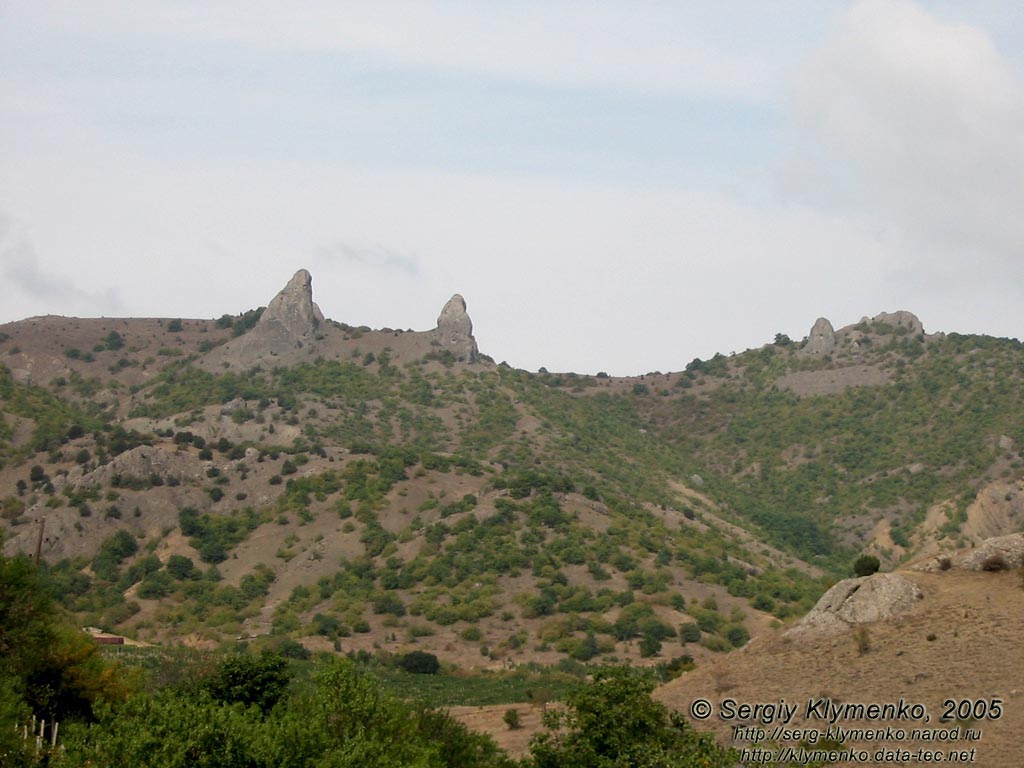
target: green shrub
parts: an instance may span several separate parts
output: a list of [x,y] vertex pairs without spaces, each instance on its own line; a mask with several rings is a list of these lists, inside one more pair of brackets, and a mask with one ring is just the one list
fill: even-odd
[[544,723],[550,730],[538,735],[530,745],[535,768],[589,768],[593,766],[663,766],[670,768],[699,765],[709,768],[725,768],[737,763],[737,754],[718,746],[712,736],[694,731],[684,717],[649,698],[655,686],[653,679],[628,668],[603,668],[595,671],[592,682],[579,684],[566,695],[564,711],[550,710],[544,714]]
[[437,674],[440,670],[440,663],[437,657],[433,654],[421,651],[412,651],[399,657],[398,662],[398,666],[402,669],[408,672],[418,674]]
[[880,562],[878,558],[870,555],[862,555],[853,563],[853,570],[856,576],[861,577],[872,575],[878,571],[880,567]]
[[738,648],[746,644],[750,638],[749,631],[741,624],[730,624],[724,628],[723,633],[725,637],[733,647]]
[[292,678],[284,656],[276,652],[266,651],[257,655],[242,653],[230,656],[221,662],[211,677],[202,686],[217,701],[256,706],[266,714],[284,695]]
[[522,725],[518,710],[511,708],[506,710],[503,716],[503,722],[505,723],[509,730],[516,730],[521,729]]

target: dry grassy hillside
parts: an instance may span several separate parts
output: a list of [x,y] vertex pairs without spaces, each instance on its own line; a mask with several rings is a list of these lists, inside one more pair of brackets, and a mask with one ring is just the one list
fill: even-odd
[[[796,640],[779,632],[755,638],[746,647],[710,662],[657,690],[656,698],[685,713],[698,698],[712,702],[716,713],[703,723],[726,743],[744,744],[733,738],[735,726],[749,723],[719,718],[721,703],[727,699],[749,704],[785,702],[801,706],[791,725],[826,730],[828,723],[802,718],[807,700],[826,697],[837,703],[905,702],[924,704],[931,718],[930,724],[891,720],[842,720],[837,724],[850,728],[879,726],[936,728],[973,727],[982,733],[976,743],[962,739],[949,743],[906,740],[862,744],[872,753],[879,748],[951,750],[976,748],[974,766],[993,768],[1020,765],[1024,759],[1024,594],[1019,574],[953,571],[926,573],[902,572],[919,586],[924,596],[910,612],[895,620],[873,624],[835,636]],[[997,720],[939,723],[946,699],[984,701],[1002,700],[1003,713]],[[891,765],[913,765],[918,761],[887,761]],[[781,746],[797,746],[797,741],[779,741]]]
[[[841,719],[835,723],[843,728],[905,728],[907,738],[867,742],[847,741],[845,746],[868,750],[872,759],[866,764],[916,765],[918,750],[943,751],[943,758],[932,763],[951,766],[959,762],[943,759],[950,751],[975,751],[964,760],[979,768],[1004,768],[1021,764],[1024,759],[1024,595],[1019,574],[954,571],[926,573],[903,571],[925,594],[913,610],[897,620],[866,625],[861,635],[855,630],[833,636],[799,640],[787,636],[782,629],[757,636],[746,646],[707,663],[656,690],[655,699],[686,714],[698,698],[711,702],[716,713],[704,721],[688,718],[697,728],[714,732],[721,743],[752,750],[750,739],[736,738],[735,727],[758,726],[768,731],[763,748],[800,747],[798,738],[770,743],[771,732],[781,721],[761,726],[750,718],[724,720],[718,716],[724,701],[731,700],[738,704],[798,704],[797,713],[786,727],[812,729],[823,734],[816,745],[806,744],[807,748],[831,748],[823,742],[830,721],[804,718],[807,701],[825,698],[836,704],[891,703],[924,704],[931,722]],[[530,738],[541,729],[540,708],[519,705],[522,729],[509,730],[502,719],[507,706],[457,707],[451,713],[468,726],[488,733],[511,754],[526,754]],[[946,700],[1002,701],[1000,718],[940,722]],[[949,741],[927,741],[909,738],[911,728],[949,731],[959,726],[959,738]],[[910,751],[912,758],[900,760],[894,754],[873,759],[878,749]],[[965,739],[967,727],[981,732],[976,742]],[[848,761],[833,765],[865,764]]]
[[[372,330],[326,319],[312,300],[311,277],[301,270],[265,308],[209,320],[36,318],[0,326],[0,526],[5,554],[40,552],[50,592],[77,621],[148,642],[205,646],[294,644],[310,651],[359,654],[387,664],[414,650],[432,653],[451,668],[499,670],[536,663],[584,676],[587,664],[634,663],[675,671],[697,666],[659,695],[684,710],[695,697],[755,703],[829,696],[835,701],[921,700],[937,715],[944,698],[1003,698],[1004,716],[984,726],[976,764],[1012,765],[1022,683],[1021,592],[1009,574],[914,573],[926,597],[900,622],[869,627],[861,637],[823,637],[807,645],[781,633],[863,554],[875,555],[886,570],[1021,530],[1024,519],[1024,344],[1012,339],[927,333],[910,313],[885,314],[833,332],[825,321],[802,344],[782,336],[758,349],[630,378],[518,370],[479,352],[463,298],[454,295],[429,331]],[[509,733],[499,707],[465,711],[466,722],[491,731],[514,752],[524,749],[538,714],[521,712],[527,728]],[[727,739],[729,723],[711,720]]]

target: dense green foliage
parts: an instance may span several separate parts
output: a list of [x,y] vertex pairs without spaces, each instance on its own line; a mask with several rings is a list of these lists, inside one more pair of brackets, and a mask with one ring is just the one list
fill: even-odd
[[743,377],[731,377],[703,395],[688,395],[656,410],[658,432],[701,460],[700,471],[709,493],[745,518],[759,525],[771,539],[807,556],[830,556],[837,571],[842,567],[832,525],[845,515],[911,509],[908,528],[918,521],[928,506],[941,499],[957,497],[977,484],[1001,457],[994,438],[1004,436],[1024,445],[1024,388],[1024,347],[1017,341],[953,335],[926,345],[909,337],[893,336],[864,355],[891,376],[889,385],[852,388],[830,395],[803,397],[774,389],[772,376],[787,372],[795,361],[769,347],[737,357],[733,364]]
[[[488,738],[474,734],[445,716],[428,710],[415,710],[383,693],[348,660],[324,663],[309,692],[293,692],[269,710],[235,697],[212,698],[205,688],[191,694],[175,688],[136,696],[122,706],[100,708],[96,724],[69,727],[62,752],[50,763],[54,765],[123,764],[152,767],[231,766],[286,768],[290,766],[422,766],[431,768],[512,765]],[[223,663],[216,676],[229,675],[225,669],[230,660]]]
[[866,555],[862,555],[854,562],[853,567],[854,575],[858,577],[862,577],[871,575],[879,571],[880,563],[877,557]]
[[711,736],[694,731],[678,714],[651,700],[649,696],[655,685],[653,680],[636,671],[623,668],[608,668],[595,671],[592,682],[579,685],[565,697],[566,711],[551,710],[545,716],[546,725],[562,731],[540,734],[531,746],[535,768],[688,768],[692,766],[733,766],[738,758],[735,754],[718,746]]
[[[14,481],[0,496],[3,525],[20,532],[50,509],[83,543],[82,555],[35,568],[18,559],[3,562],[0,608],[0,727],[34,711],[68,718],[67,764],[150,754],[154,765],[217,764],[501,764],[501,758],[436,713],[410,707],[381,692],[417,687],[437,703],[452,703],[456,678],[439,644],[415,646],[433,634],[455,638],[479,660],[511,659],[530,650],[560,653],[564,671],[639,654],[674,674],[694,664],[692,653],[740,648],[749,638],[749,609],[787,619],[806,610],[833,578],[877,570],[879,558],[859,556],[874,524],[886,519],[895,552],[877,552],[889,567],[920,543],[917,523],[940,501],[949,510],[936,535],[957,538],[975,493],[992,479],[1018,477],[1024,462],[1024,346],[1015,341],[971,336],[919,337],[888,325],[865,323],[828,357],[810,357],[782,333],[763,349],[691,362],[681,374],[650,373],[633,380],[518,371],[504,365],[463,367],[441,351],[398,364],[386,348],[282,368],[210,373],[193,366],[186,338],[196,327],[169,323],[155,357],[133,356],[133,334],[108,331],[60,357],[71,371],[45,386],[20,384],[0,365],[0,458]],[[689,756],[714,762],[723,756],[646,698],[650,683],[623,673],[603,673],[568,696],[567,729],[536,743],[536,765],[673,765]],[[277,653],[232,655],[196,679],[131,695],[82,638],[54,618],[64,608],[78,623],[227,639],[246,635],[250,619],[268,625]],[[309,635],[341,652],[374,645],[382,664],[368,677],[352,664],[327,665],[316,683],[290,680]],[[473,701],[521,702],[525,685],[565,691],[564,684],[482,677],[464,686]],[[199,352],[254,327],[255,311],[209,324]],[[105,466],[125,450],[152,445],[164,461],[134,472]],[[794,376],[842,378],[864,369],[871,385],[792,389]],[[300,556],[316,569],[307,582],[274,587],[280,565]],[[117,421],[127,412],[157,420],[144,435]],[[692,580],[717,586],[717,599],[694,599]],[[763,541],[806,561],[786,568]],[[269,539],[275,544],[247,563],[244,556]]]
[[61,622],[56,610],[39,581],[37,569],[26,557],[9,558],[0,556],[0,765],[13,766],[34,764],[32,757],[14,727],[26,723],[32,714],[52,722],[57,719],[63,722],[87,721],[94,716],[94,708],[100,700],[115,702],[124,699],[129,685],[99,654],[92,639]]
[[[107,404],[123,368],[110,365],[111,382],[85,373],[117,354],[131,354],[132,336],[99,335],[89,363],[80,350],[69,376],[46,389],[0,380],[3,408],[45,427],[44,453],[22,448],[17,482],[0,502],[4,524],[24,525],[41,509],[56,509],[89,542],[87,554],[44,567],[46,588],[84,624],[143,629],[156,637],[194,633],[221,640],[243,636],[257,619],[281,640],[325,639],[339,651],[376,642],[383,653],[408,654],[421,639],[450,630],[472,657],[494,661],[554,650],[568,663],[612,662],[639,655],[668,665],[689,642],[719,652],[745,644],[751,609],[785,620],[805,612],[833,579],[847,575],[879,522],[887,521],[893,551],[873,550],[889,568],[920,546],[918,523],[936,502],[949,509],[937,535],[957,539],[974,495],[987,481],[1020,473],[1024,440],[1024,347],[1015,341],[963,336],[918,337],[889,326],[868,323],[826,358],[803,355],[800,344],[781,335],[763,349],[691,362],[680,374],[651,373],[633,380],[519,371],[506,366],[462,366],[438,352],[399,361],[377,343],[332,361],[313,357],[296,366],[210,373],[193,365],[186,342],[175,338],[174,361],[128,360],[160,371],[133,383],[118,412],[164,420],[147,435],[124,429]],[[174,471],[98,472],[122,451],[150,444]],[[870,386],[837,386],[826,395],[790,388],[794,375],[838,379],[868,369]],[[317,575],[281,594],[274,586],[276,574],[309,558]],[[249,313],[208,326],[210,345],[256,321]],[[693,581],[716,586],[723,608],[695,600]],[[191,548],[164,559],[176,525]],[[150,525],[149,491],[158,499],[159,525]],[[16,422],[0,419],[0,438],[9,442]],[[804,561],[789,564],[762,541]],[[235,562],[258,550],[251,564]]]

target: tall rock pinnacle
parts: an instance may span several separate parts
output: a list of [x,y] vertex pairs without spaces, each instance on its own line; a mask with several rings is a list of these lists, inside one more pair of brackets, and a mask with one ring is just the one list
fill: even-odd
[[828,355],[832,352],[835,346],[835,336],[834,329],[831,323],[828,319],[822,317],[817,319],[811,329],[807,342],[802,350],[806,354],[820,356]]
[[312,299],[312,278],[308,271],[300,269],[270,302],[253,328],[248,332],[212,350],[199,361],[198,365],[209,370],[219,370],[223,368],[246,369],[267,363],[274,365],[288,365],[308,360],[319,346],[317,339],[325,317]]
[[322,312],[312,299],[312,277],[306,269],[299,269],[283,289],[271,300],[252,333],[267,345],[267,349],[273,354],[280,354],[314,340],[317,330],[324,319]]
[[466,310],[466,303],[461,295],[455,294],[444,306],[438,318],[435,334],[443,349],[450,351],[458,358],[470,362],[475,362],[479,356],[478,348],[472,333],[472,322]]

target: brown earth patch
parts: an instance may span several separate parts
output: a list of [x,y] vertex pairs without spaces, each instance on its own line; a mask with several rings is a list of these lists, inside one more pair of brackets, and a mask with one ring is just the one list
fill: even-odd
[[[901,572],[919,586],[925,596],[913,610],[894,620],[866,625],[861,636],[856,629],[831,637],[814,637],[805,642],[773,633],[757,637],[743,648],[711,662],[656,690],[655,698],[685,713],[695,699],[705,698],[714,704],[716,715],[696,726],[713,731],[722,743],[733,743],[733,727],[739,723],[718,718],[721,702],[727,698],[746,703],[797,703],[803,715],[807,700],[827,697],[838,703],[894,703],[900,701],[925,704],[932,720],[929,724],[903,721],[840,721],[843,727],[951,727],[957,723],[939,723],[944,700],[1003,700],[1003,715],[998,719],[973,722],[983,735],[977,742],[945,744],[911,740],[857,744],[871,751],[880,748],[976,749],[975,767],[996,768],[1022,764],[1024,745],[1020,737],[1024,723],[1024,596],[1016,573],[970,573],[950,572],[932,574]],[[825,729],[827,723],[798,716],[791,725]],[[886,765],[910,765],[915,763],[896,761]]]

